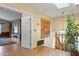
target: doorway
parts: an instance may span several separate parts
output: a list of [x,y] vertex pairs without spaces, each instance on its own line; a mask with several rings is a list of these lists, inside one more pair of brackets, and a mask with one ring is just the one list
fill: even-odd
[[21,20],[21,40],[22,38],[21,43],[21,47],[22,47],[26,48],[31,49],[31,28],[32,30],[31,23],[32,25],[31,20],[31,16],[27,14],[24,13]]

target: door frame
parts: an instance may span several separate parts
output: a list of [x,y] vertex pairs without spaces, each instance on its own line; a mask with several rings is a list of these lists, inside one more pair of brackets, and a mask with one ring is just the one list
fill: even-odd
[[[31,39],[32,36],[31,34],[32,32],[31,28],[32,30],[32,24],[31,26],[32,22],[31,20],[32,20],[31,16],[33,15],[25,14],[28,16],[30,16],[30,49],[32,46],[31,41],[32,37]],[[21,47],[22,35],[22,20],[23,14],[24,14],[26,13],[22,13],[22,16],[20,20],[20,45]]]

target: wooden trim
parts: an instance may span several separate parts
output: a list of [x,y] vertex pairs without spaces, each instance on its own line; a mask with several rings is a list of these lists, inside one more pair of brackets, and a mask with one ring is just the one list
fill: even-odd
[[55,34],[55,39],[56,37],[55,42],[55,48],[58,49],[63,50],[64,48],[63,49],[63,44],[61,43],[59,37],[58,38],[57,34]]
[[11,39],[12,29],[12,24],[13,23],[9,22],[9,36]]
[[21,27],[22,29],[21,24],[21,18],[20,21],[20,43],[21,41]]

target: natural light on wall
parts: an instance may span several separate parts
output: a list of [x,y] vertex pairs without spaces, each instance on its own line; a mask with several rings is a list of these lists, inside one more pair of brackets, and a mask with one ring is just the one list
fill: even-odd
[[60,9],[62,8],[69,7],[69,4],[67,3],[54,3],[55,6]]

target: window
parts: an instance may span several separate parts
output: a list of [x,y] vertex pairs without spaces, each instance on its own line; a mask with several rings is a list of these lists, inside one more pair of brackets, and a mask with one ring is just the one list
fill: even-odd
[[18,26],[14,26],[13,29],[13,33],[15,34],[19,34]]

